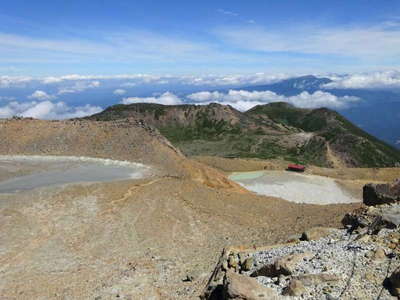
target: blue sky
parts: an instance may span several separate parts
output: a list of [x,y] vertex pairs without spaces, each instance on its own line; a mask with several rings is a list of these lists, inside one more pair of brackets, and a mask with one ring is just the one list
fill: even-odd
[[5,0],[0,7],[0,75],[58,76],[69,74],[169,74],[173,75],[206,74],[246,74],[258,72],[275,73],[303,73],[354,72],[377,70],[398,69],[400,60],[400,1],[351,0],[343,1],[241,1],[109,1],[41,0],[35,1]]

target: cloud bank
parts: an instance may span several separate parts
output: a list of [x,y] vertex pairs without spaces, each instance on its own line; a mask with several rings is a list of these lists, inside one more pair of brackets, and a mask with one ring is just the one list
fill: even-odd
[[[54,87],[58,89],[58,94],[78,93],[90,89],[98,88],[102,86],[114,88],[114,92],[119,93],[123,90],[144,85],[181,85],[197,87],[239,87],[257,85],[273,84],[283,80],[307,74],[301,74],[293,75],[282,73],[254,73],[252,74],[212,75],[194,76],[182,76],[138,74],[124,75],[80,75],[74,74],[62,76],[43,77],[39,78],[15,76],[0,76],[0,89],[13,88],[24,88],[28,86],[34,87],[40,91],[46,91],[46,87]],[[396,89],[400,88],[400,70],[387,70],[381,71],[364,73],[316,75],[318,77],[326,77],[334,81],[327,84],[321,88],[343,88],[376,89],[382,88],[389,89]]]
[[368,73],[360,73],[344,75],[331,76],[330,79],[334,81],[323,86],[325,88],[354,88],[363,89],[396,88],[400,88],[400,71],[394,70],[386,71]]
[[88,89],[96,88],[100,86],[100,81],[76,81],[72,86],[60,88],[58,92],[59,95],[71,93],[76,93],[84,91]]
[[158,85],[175,84],[197,86],[231,86],[248,85],[267,84],[274,83],[287,78],[293,77],[293,75],[282,73],[260,73],[246,74],[216,75],[209,74],[209,75],[194,76],[186,75],[181,76],[140,74],[102,75],[84,75],[74,74],[59,76],[41,77],[37,78],[33,77],[13,76],[0,76],[0,88],[5,88],[18,87],[23,88],[30,84],[45,86],[60,86],[62,93],[82,91],[89,88],[95,88],[105,84],[114,84],[119,87],[124,88],[134,87],[140,85],[151,85],[160,84]]
[[67,105],[67,104],[63,102],[39,101],[25,102],[11,101],[7,105],[0,107],[0,118],[9,118],[14,116],[29,117],[40,119],[47,119],[51,120],[62,119],[76,118],[94,114],[102,111],[102,108],[97,106],[92,106],[88,104],[83,106],[73,107]]
[[173,105],[182,104],[183,102],[179,97],[174,94],[170,92],[166,92],[162,94],[163,95],[152,97],[129,97],[125,98],[120,102],[123,104],[144,103],[154,103],[168,105]]
[[196,103],[202,103],[206,104],[214,102],[226,105],[230,105],[241,111],[245,111],[255,106],[275,102],[287,102],[302,108],[311,108],[326,107],[336,109],[345,107],[351,103],[360,100],[359,98],[351,96],[338,97],[327,92],[321,91],[317,91],[311,94],[305,91],[297,95],[288,97],[277,94],[271,91],[255,91],[231,90],[227,93],[215,92],[209,92],[207,91],[194,93],[186,97]]
[[225,105],[229,105],[241,111],[246,111],[257,105],[261,105],[276,102],[287,102],[302,108],[313,108],[326,107],[336,109],[345,107],[361,99],[351,96],[338,97],[327,92],[321,91],[317,91],[311,94],[307,92],[303,92],[297,95],[289,97],[277,94],[271,91],[255,91],[233,90],[229,90],[229,92],[225,93],[216,91],[212,92],[206,91],[199,92],[188,95],[183,99],[180,98],[173,93],[167,92],[157,97],[132,97],[124,98],[121,102],[122,104],[143,103],[157,103],[167,105],[173,105],[187,103],[191,103],[205,105],[213,102]]

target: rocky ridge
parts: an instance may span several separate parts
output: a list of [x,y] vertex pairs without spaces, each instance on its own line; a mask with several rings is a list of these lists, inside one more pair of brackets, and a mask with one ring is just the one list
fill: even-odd
[[305,109],[297,108],[287,103],[274,103],[257,106],[245,112],[241,112],[230,106],[213,103],[206,105],[167,105],[143,103],[137,103],[128,105],[113,105],[102,112],[86,118],[92,120],[110,121],[130,117],[142,120],[155,127],[169,140],[186,155],[190,156],[203,155],[210,155],[224,157],[271,159],[277,158],[297,162],[330,167],[342,166],[355,167],[385,167],[394,166],[400,162],[400,152],[396,149],[370,135],[350,122],[338,113],[332,110],[324,108],[316,109]]

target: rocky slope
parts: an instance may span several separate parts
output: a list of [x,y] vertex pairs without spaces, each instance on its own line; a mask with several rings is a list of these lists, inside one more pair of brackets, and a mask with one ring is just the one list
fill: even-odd
[[0,120],[0,153],[12,155],[22,154],[31,155],[66,155],[85,156],[142,162],[148,164],[162,165],[161,162],[165,162],[167,166],[177,160],[185,158],[180,151],[173,147],[157,130],[134,119],[120,120],[112,122],[92,122],[79,120],[65,121],[45,121],[33,119],[13,119],[11,120]]
[[400,295],[400,231],[400,205],[398,201],[400,196],[400,180],[391,185],[368,185],[364,190],[364,202],[370,207],[363,207],[346,215],[342,221],[345,229],[318,227],[307,230],[300,236],[293,236],[286,244],[264,247],[257,249],[234,247],[224,249],[203,293],[203,299],[240,299],[245,300],[260,299],[397,299]]
[[171,177],[190,178],[212,186],[231,188],[241,190],[238,186],[228,180],[218,172],[201,164],[187,160],[185,156],[154,128],[145,124],[141,121],[133,118],[109,122],[97,122],[81,120],[59,121],[44,121],[32,119],[0,120],[0,155],[64,155],[83,156],[140,162],[154,167],[153,169],[156,174]]
[[267,159],[282,158],[290,161],[325,166],[376,167],[383,167],[394,166],[400,162],[400,151],[373,137],[351,123],[336,112],[325,108],[312,110],[296,108],[286,103],[275,103],[258,106],[244,113],[238,111],[231,107],[217,104],[210,104],[205,106],[187,105],[163,106],[165,105],[140,103],[136,104],[113,106],[98,114],[88,117],[92,120],[114,120],[132,116],[158,128],[162,134],[183,152],[187,155],[212,155],[226,157],[256,158]]

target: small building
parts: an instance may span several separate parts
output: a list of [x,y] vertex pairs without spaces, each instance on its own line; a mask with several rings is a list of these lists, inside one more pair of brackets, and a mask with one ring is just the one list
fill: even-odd
[[305,171],[305,166],[297,164],[289,164],[287,169],[288,171],[303,172]]

